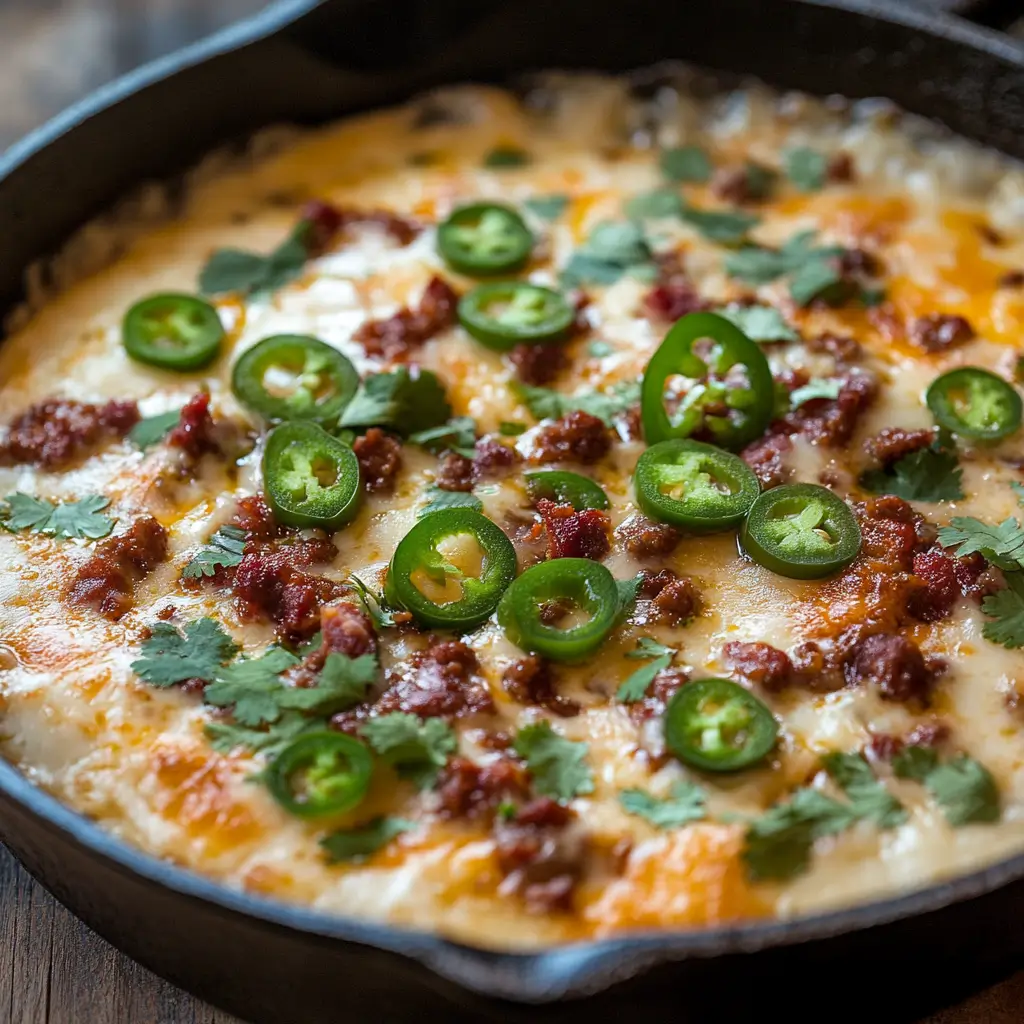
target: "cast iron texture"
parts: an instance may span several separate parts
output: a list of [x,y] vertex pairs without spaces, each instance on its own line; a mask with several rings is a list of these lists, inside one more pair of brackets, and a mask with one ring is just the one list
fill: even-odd
[[[288,0],[265,15],[114,83],[15,147],[0,164],[0,307],[17,299],[24,265],[52,251],[72,230],[145,178],[166,178],[224,140],[280,120],[311,122],[406,97],[413,91],[444,81],[502,79],[515,72],[553,66],[622,69],[676,57],[819,93],[882,95],[1018,157],[1024,154],[1024,55],[1009,41],[949,19],[868,2],[823,3],[818,0],[744,0],[667,4],[662,0],[430,0],[337,0],[310,11],[310,2]],[[595,1013],[643,1013],[648,1020],[731,1021],[765,1009],[765,1000],[785,1000],[787,1017],[799,1021],[811,987],[831,989],[828,1020],[896,1020],[903,1011],[920,1013],[997,972],[1024,947],[1024,856],[909,896],[810,919],[589,943],[531,955],[501,955],[474,950],[424,935],[331,917],[233,892],[128,848],[35,788],[8,765],[0,762],[0,832],[31,872],[101,934],[152,969],[249,1020],[277,1024],[407,1020],[435,1013],[447,1020],[590,1020]],[[599,1004],[583,998],[601,991]]]

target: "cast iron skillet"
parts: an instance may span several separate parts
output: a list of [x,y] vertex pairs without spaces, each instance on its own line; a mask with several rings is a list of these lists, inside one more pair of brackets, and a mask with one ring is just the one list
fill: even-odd
[[[277,1024],[408,1020],[436,1013],[446,1020],[581,1020],[616,1012],[677,1021],[730,1021],[774,1011],[794,1020],[906,1019],[996,976],[1024,947],[1024,855],[911,895],[802,920],[610,940],[523,956],[483,952],[421,934],[328,916],[232,891],[127,847],[40,791],[6,763],[0,762],[0,834],[31,872],[99,933],[155,971],[250,1020]],[[72,230],[146,178],[166,178],[224,141],[277,121],[314,122],[395,100],[438,82],[501,78],[517,71],[555,66],[624,69],[678,57],[819,93],[885,96],[1017,157],[1024,157],[1024,51],[1000,37],[955,20],[869,0],[709,0],[705,3],[646,0],[337,0],[319,6],[306,0],[282,0],[265,14],[106,87],[9,151],[0,164],[0,310],[18,299],[24,266],[54,250]]]

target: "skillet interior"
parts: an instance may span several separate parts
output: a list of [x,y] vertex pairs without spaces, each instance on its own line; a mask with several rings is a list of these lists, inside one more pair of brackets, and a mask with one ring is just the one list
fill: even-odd
[[[522,2],[328,3],[282,33],[245,46],[311,6],[300,0],[113,86],[12,151],[0,171],[0,238],[0,296],[16,297],[22,268],[139,180],[185,166],[219,141],[276,120],[314,121],[391,101],[439,81],[500,78],[517,69],[557,65],[625,68],[675,56],[723,69],[740,68],[778,84],[855,95],[881,94],[1016,156],[1024,156],[1024,70],[1014,45],[964,26],[905,11],[898,22],[873,19],[882,5],[857,3],[840,10],[813,0],[728,0],[668,9],[649,0],[623,5],[565,0],[554,10],[537,0]],[[454,1001],[476,1020],[482,1012],[518,1017],[509,1006],[487,1008],[404,957],[408,957],[477,992],[534,1002],[597,991],[661,962],[716,956],[645,976],[642,989],[618,988],[615,1001],[634,1009],[657,1000],[660,986],[688,979],[686,1007],[707,1020],[698,1002],[700,991],[713,990],[719,1010],[728,1010],[726,990],[742,994],[735,972],[768,979],[795,967],[795,955],[777,947],[827,938],[799,951],[801,970],[846,959],[980,957],[995,949],[1008,953],[1024,897],[1019,882],[994,896],[982,895],[1024,877],[1024,856],[910,896],[803,921],[600,943],[525,957],[483,953],[431,938],[346,922],[232,893],[125,848],[1,765],[0,827],[14,850],[58,896],[105,935],[146,964],[254,1020],[336,1020],[339,1005],[352,1013],[393,1020],[414,1006],[422,1013],[430,998]],[[105,105],[127,96],[118,106],[97,114]]]

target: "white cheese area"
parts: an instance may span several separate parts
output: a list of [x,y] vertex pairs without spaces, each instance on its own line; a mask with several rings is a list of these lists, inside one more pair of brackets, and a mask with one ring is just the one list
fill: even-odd
[[[794,916],[920,887],[1024,849],[1024,739],[1005,695],[1024,684],[1024,654],[985,641],[979,607],[964,600],[950,619],[913,631],[923,651],[948,660],[932,712],[952,727],[953,744],[984,762],[1001,786],[1003,821],[953,830],[919,785],[886,779],[911,814],[906,824],[885,833],[864,825],[817,844],[810,871],[783,885],[750,885],[739,858],[742,825],[713,823],[725,815],[755,816],[811,775],[819,753],[860,749],[875,733],[904,733],[919,716],[862,688],[818,696],[799,689],[768,700],[782,723],[783,742],[770,768],[708,780],[710,820],[667,835],[620,810],[617,793],[632,786],[663,794],[688,772],[673,760],[652,774],[644,751],[658,722],[640,728],[610,696],[638,663],[624,658],[642,635],[670,644],[696,676],[726,674],[720,651],[728,640],[762,640],[785,650],[814,634],[814,597],[821,585],[781,579],[740,556],[733,534],[684,540],[664,564],[693,578],[704,599],[699,617],[685,627],[624,626],[591,662],[556,669],[558,691],[583,703],[584,714],[553,723],[566,737],[588,742],[596,791],[573,803],[598,852],[633,843],[624,875],[597,856],[575,914],[536,916],[502,892],[491,838],[479,827],[436,820],[430,800],[406,785],[382,780],[351,822],[387,812],[419,823],[365,865],[327,867],[317,844],[318,827],[288,817],[250,777],[257,763],[247,755],[215,755],[203,737],[199,699],[145,685],[130,670],[142,632],[164,605],[175,605],[179,622],[213,614],[251,654],[271,642],[271,628],[240,621],[228,594],[212,586],[186,590],[178,579],[190,555],[258,484],[258,448],[233,479],[212,459],[197,479],[157,486],[171,455],[116,444],[61,475],[0,467],[0,495],[17,490],[52,498],[104,493],[122,522],[149,511],[170,530],[172,556],[138,587],[135,608],[116,624],[62,602],[61,593],[88,546],[0,531],[0,733],[3,753],[33,780],[130,843],[242,889],[341,913],[429,929],[487,946],[528,948],[627,928],[700,927],[753,916]],[[541,241],[527,277],[547,285],[596,223],[621,217],[622,200],[662,184],[654,145],[705,144],[719,165],[751,157],[775,166],[788,144],[853,155],[858,179],[805,197],[791,193],[760,208],[756,240],[773,245],[808,227],[843,245],[870,237],[883,256],[895,300],[905,311],[957,310],[974,322],[979,339],[934,357],[888,342],[861,310],[789,311],[805,335],[829,331],[856,335],[884,388],[845,452],[798,443],[787,457],[799,479],[814,480],[829,465],[855,477],[863,439],[886,426],[928,426],[921,391],[943,369],[971,363],[1007,374],[1024,345],[1024,293],[991,288],[999,269],[1024,268],[1024,173],[960,140],[940,139],[864,104],[855,110],[756,89],[701,104],[668,89],[642,104],[619,79],[553,76],[546,112],[521,106],[509,92],[467,87],[444,91],[434,100],[459,115],[455,121],[417,128],[414,105],[291,137],[284,147],[196,184],[173,220],[128,234],[118,260],[45,299],[0,349],[0,422],[54,393],[77,399],[137,398],[145,416],[172,409],[205,385],[219,415],[247,417],[230,392],[230,368],[240,352],[273,333],[312,334],[345,353],[363,374],[380,368],[351,337],[361,324],[415,302],[432,275],[442,273],[461,291],[473,283],[444,269],[432,226],[460,201],[568,194],[570,208],[553,223],[530,220]],[[120,345],[120,319],[133,301],[161,291],[195,291],[198,273],[213,249],[232,246],[266,253],[286,236],[308,196],[355,208],[386,208],[429,225],[405,248],[374,227],[357,228],[270,299],[220,305],[229,334],[224,355],[208,371],[181,376],[132,363]],[[572,344],[573,366],[556,387],[579,391],[637,379],[664,331],[641,312],[646,284],[627,277],[608,288],[588,288],[593,335]],[[455,414],[473,416],[484,434],[504,420],[533,422],[510,388],[512,365],[455,327],[422,346],[416,360],[445,380]],[[437,464],[435,458],[407,445],[396,493],[368,499],[356,521],[334,537],[340,552],[326,575],[375,579],[410,526]],[[995,522],[1022,513],[1008,483],[1022,476],[1003,456],[1024,455],[1020,437],[963,454],[965,500],[917,507],[934,523],[964,514]],[[546,715],[515,703],[502,691],[501,671],[520,654],[491,621],[470,636],[498,713],[457,722],[463,753],[486,760],[473,729],[508,730]],[[660,246],[682,246],[688,273],[702,295],[723,302],[740,292],[721,270],[722,250],[681,223],[662,221],[651,231]],[[642,445],[621,443],[591,474],[607,489],[615,526],[634,512],[630,475]],[[480,490],[488,516],[528,515],[519,475]],[[522,168],[485,169],[482,158],[496,146],[520,146],[532,156]],[[616,545],[606,564],[619,579],[643,566]],[[829,365],[796,347],[783,358],[827,376]],[[1007,235],[1000,246],[986,246],[972,226],[983,220]],[[385,667],[410,654],[408,640],[384,644]],[[611,345],[610,355],[588,355],[591,337]],[[688,192],[700,206],[714,203],[699,185]],[[423,152],[434,156],[426,167],[409,163]],[[516,442],[528,454],[533,430]]]

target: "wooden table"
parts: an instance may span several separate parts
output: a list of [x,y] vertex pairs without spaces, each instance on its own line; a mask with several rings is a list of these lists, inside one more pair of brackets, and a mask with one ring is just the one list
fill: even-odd
[[[123,71],[263,7],[267,0],[0,0],[0,149],[75,99]],[[191,997],[118,953],[68,912],[26,874],[6,850],[0,846],[0,1024],[240,1024],[236,1019]],[[1023,971],[999,985],[920,1024],[1022,1024],[1024,1020],[1024,975]],[[926,978],[908,978],[908,984],[928,983]]]

